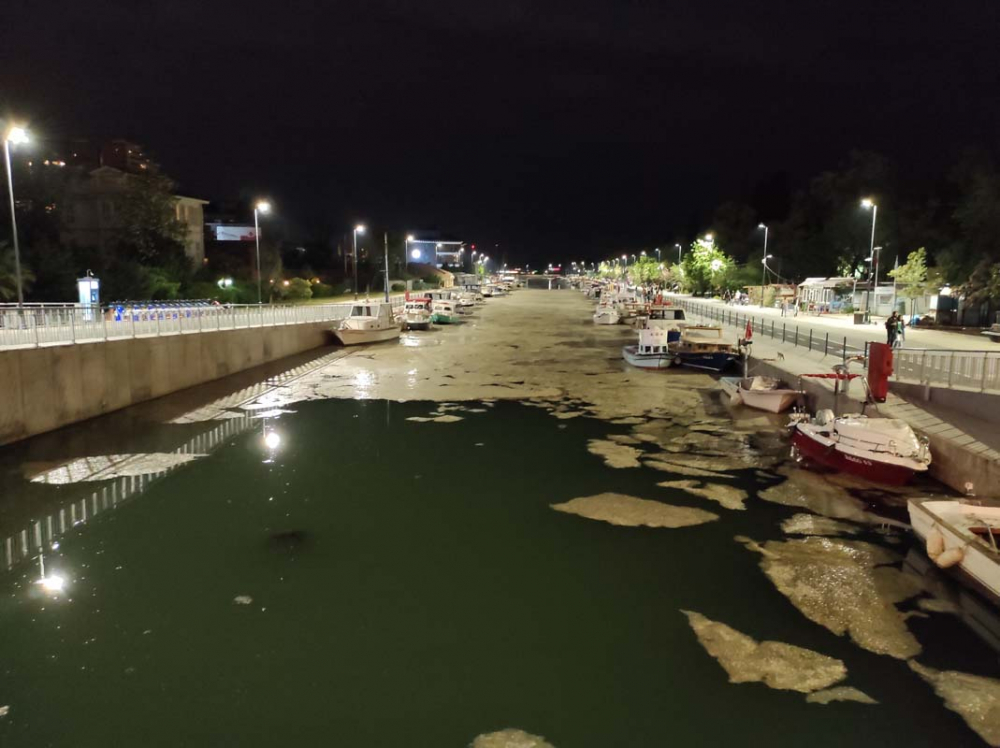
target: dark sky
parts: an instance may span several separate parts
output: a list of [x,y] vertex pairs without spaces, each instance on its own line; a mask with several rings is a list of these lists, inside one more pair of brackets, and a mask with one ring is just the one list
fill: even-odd
[[616,248],[687,239],[721,199],[748,197],[759,180],[786,171],[794,183],[843,162],[852,147],[883,152],[904,167],[943,169],[966,144],[997,150],[1000,127],[1000,3],[996,0],[845,2],[818,0],[738,2],[478,2],[474,0],[369,0],[361,2],[129,2],[6,0],[0,26],[0,107],[28,121],[39,136],[127,137],[145,145],[188,193],[216,201],[255,191],[271,196],[282,212],[303,226],[348,226],[358,219],[398,229],[438,228],[486,245],[499,242],[515,260],[602,257]]

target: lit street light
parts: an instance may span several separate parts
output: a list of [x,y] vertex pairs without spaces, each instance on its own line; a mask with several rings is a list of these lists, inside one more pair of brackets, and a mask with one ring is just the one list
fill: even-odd
[[764,307],[764,288],[765,280],[766,260],[772,256],[767,254],[768,228],[765,224],[761,223],[757,227],[764,230],[764,255],[762,261],[762,276],[761,293],[760,306],[762,310]]
[[353,231],[353,274],[354,296],[356,301],[358,297],[358,284],[357,261],[357,237],[358,233],[364,233],[365,229],[364,225],[358,224]]
[[660,250],[659,248],[655,248],[655,251],[657,255],[657,258],[658,262],[659,262],[661,258],[660,254]]
[[678,252],[678,265],[682,264],[681,263],[681,260],[682,248],[680,244],[676,242],[675,246]]
[[[872,226],[870,244],[870,254],[868,260],[870,262],[874,261],[874,291],[877,305],[878,260],[874,243],[877,214],[877,206],[872,199],[867,198],[860,201],[863,208],[872,210]],[[865,308],[866,319],[870,319],[870,295],[866,295],[866,310]]]
[[408,266],[410,255],[408,246],[410,242],[414,241],[414,235],[406,235],[404,241],[404,268],[408,274]]
[[255,231],[256,253],[256,263],[258,294],[258,305],[262,304],[262,285],[261,274],[260,251],[260,235],[258,214],[266,214],[270,212],[271,206],[269,202],[262,200],[254,204],[254,219]]
[[28,135],[24,128],[16,126],[10,126],[4,136],[4,153],[11,215],[17,294],[19,307],[23,305],[23,290],[19,251],[19,244],[16,221],[10,154],[10,144],[24,144],[28,142]]

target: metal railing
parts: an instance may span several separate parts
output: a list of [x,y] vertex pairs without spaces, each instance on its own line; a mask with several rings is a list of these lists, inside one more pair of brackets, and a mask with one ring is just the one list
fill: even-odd
[[809,327],[801,330],[799,324],[791,324],[768,317],[756,317],[731,309],[698,303],[682,299],[674,302],[688,313],[740,329],[745,330],[749,324],[755,337],[766,337],[778,342],[804,348],[808,350],[839,357],[845,363],[849,357],[867,356],[867,345],[860,347],[849,344],[846,336],[831,335],[828,331],[821,333]]
[[1000,393],[1000,351],[977,351],[925,349],[900,349],[895,351],[893,360],[894,372],[893,379],[927,385],[987,392]]
[[[348,316],[354,301],[319,305],[178,305],[93,307],[80,305],[66,306],[7,307],[0,309],[0,349],[95,342],[127,338],[173,335],[260,327],[337,321]],[[402,297],[393,297],[390,301],[395,311],[405,303]]]

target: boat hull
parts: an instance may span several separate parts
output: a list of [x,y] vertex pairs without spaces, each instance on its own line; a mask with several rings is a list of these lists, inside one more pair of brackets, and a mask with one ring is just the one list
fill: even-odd
[[399,338],[401,331],[400,326],[395,326],[390,328],[375,330],[365,330],[337,329],[333,331],[338,340],[345,346],[385,342]]
[[431,323],[429,319],[424,321],[414,322],[405,322],[406,329],[411,330],[424,331],[430,329]]
[[757,391],[741,388],[739,393],[743,403],[749,407],[773,413],[781,413],[788,409],[798,400],[800,393],[789,390]]
[[971,581],[974,588],[989,595],[995,600],[1000,597],[1000,561],[995,554],[979,548],[977,542],[972,542],[948,522],[933,511],[933,506],[941,502],[934,501],[928,502],[917,500],[909,500],[907,506],[910,522],[915,533],[926,546],[928,534],[935,529],[943,536],[945,551],[957,548],[963,549],[963,557],[957,566],[949,570],[956,570]]
[[714,352],[698,353],[681,351],[675,354],[681,365],[688,367],[718,372],[724,371],[734,364],[738,357],[737,354],[725,352]]
[[431,322],[438,324],[453,324],[456,320],[455,316],[449,315],[447,314],[435,313],[431,315]]
[[792,433],[792,442],[802,456],[817,464],[838,471],[853,474],[873,482],[889,485],[904,485],[911,479],[915,471],[913,468],[902,465],[887,463],[868,457],[862,457],[845,453],[834,445],[825,445],[796,427]]
[[665,369],[675,365],[674,354],[670,353],[638,353],[637,346],[625,346],[622,350],[622,355],[626,362],[633,366],[645,369]]

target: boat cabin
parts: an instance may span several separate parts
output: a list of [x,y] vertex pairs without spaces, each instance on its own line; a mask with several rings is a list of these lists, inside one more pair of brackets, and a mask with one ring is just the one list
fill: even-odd
[[639,329],[637,353],[642,354],[665,354],[669,353],[669,332],[665,329],[657,328]]

